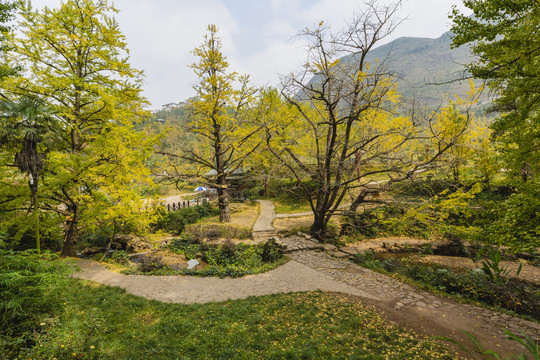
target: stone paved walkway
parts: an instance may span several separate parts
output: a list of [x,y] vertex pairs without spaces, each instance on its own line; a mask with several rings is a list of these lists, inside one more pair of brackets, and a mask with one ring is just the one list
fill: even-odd
[[[135,295],[166,302],[191,304],[281,293],[318,290],[341,293],[360,298],[362,302],[374,305],[378,310],[397,322],[409,325],[427,335],[451,335],[463,330],[473,333],[484,344],[495,351],[500,346],[508,352],[517,353],[521,351],[514,342],[508,342],[501,328],[506,328],[518,333],[523,330],[536,341],[540,341],[540,325],[526,320],[474,306],[464,304],[445,298],[440,298],[389,277],[358,266],[344,259],[329,255],[325,250],[336,255],[342,254],[348,257],[347,253],[336,251],[335,247],[318,243],[306,235],[301,234],[278,241],[287,247],[287,253],[291,260],[283,266],[263,274],[247,276],[235,279],[201,278],[186,276],[154,276],[124,275],[112,272],[103,266],[94,262],[82,260],[78,263],[83,272],[74,274],[74,277],[95,281],[107,285],[118,286]],[[275,216],[272,201],[258,200],[261,207],[260,214],[253,228],[253,236],[255,241],[263,241],[275,235],[276,229],[271,225]]]
[[124,275],[109,270],[104,266],[90,260],[81,260],[77,263],[83,272],[74,273],[74,277],[93,281],[107,285],[120,287],[132,294],[161,301],[190,304],[246,298],[250,296],[259,296],[280,293],[320,290],[334,292],[340,292],[368,298],[376,299],[364,291],[342,282],[337,282],[329,276],[296,261],[290,261],[278,268],[262,274],[252,275],[234,279],[228,278],[223,279],[212,277]]
[[274,206],[272,202],[268,200],[256,200],[260,205],[260,212],[258,217],[253,227],[252,231],[253,239],[256,241],[263,241],[275,235],[276,235],[276,230],[273,226],[272,223],[275,217]]
[[361,267],[343,259],[336,258],[320,250],[320,246],[314,247],[314,242],[299,236],[282,239],[282,243],[296,250],[287,252],[291,261],[278,268],[263,274],[247,276],[235,279],[201,278],[186,276],[151,276],[125,275],[112,272],[103,266],[91,261],[79,261],[82,272],[76,273],[74,277],[95,281],[103,284],[125,288],[129,293],[161,301],[191,304],[281,293],[318,290],[343,293],[357,297],[363,302],[374,305],[386,315],[399,322],[410,324],[414,322],[428,335],[457,333],[460,329],[473,333],[485,344],[493,343],[494,348],[503,344],[504,348],[519,351],[515,344],[506,340],[501,328],[506,328],[519,333],[520,328],[535,340],[540,340],[540,325],[512,316],[438,297],[422,291],[389,277]]

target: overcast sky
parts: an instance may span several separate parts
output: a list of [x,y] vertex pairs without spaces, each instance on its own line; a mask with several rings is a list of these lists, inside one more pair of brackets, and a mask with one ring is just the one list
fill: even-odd
[[[151,109],[159,109],[163,104],[185,100],[194,95],[192,87],[196,81],[193,71],[187,66],[196,60],[190,52],[201,43],[208,24],[216,24],[223,41],[223,52],[228,59],[231,69],[250,76],[254,86],[279,85],[279,74],[286,74],[298,69],[304,54],[301,41],[293,36],[306,27],[311,27],[323,20],[338,30],[364,1],[358,0],[115,0],[114,4],[121,11],[117,16],[122,32],[126,35],[131,56],[131,65],[145,72],[144,96],[152,103]],[[403,0],[400,17],[408,19],[396,30],[392,38],[408,36],[436,38],[450,29],[448,15],[453,5],[457,5],[459,9],[464,10],[461,0]],[[61,0],[32,0],[33,8],[56,7]]]

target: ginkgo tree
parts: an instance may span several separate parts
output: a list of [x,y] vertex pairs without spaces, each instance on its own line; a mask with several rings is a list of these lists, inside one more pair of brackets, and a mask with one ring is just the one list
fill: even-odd
[[43,171],[42,209],[57,213],[64,224],[64,240],[62,256],[76,256],[79,231],[95,219],[87,215],[100,203],[105,202],[115,208],[124,202],[137,202],[140,216],[145,216],[141,199],[122,193],[126,189],[130,189],[139,181],[143,181],[148,172],[143,165],[150,152],[151,140],[144,133],[135,131],[134,123],[146,114],[143,107],[146,102],[141,96],[142,72],[131,67],[126,42],[114,17],[117,10],[105,0],[65,0],[56,8],[33,9],[30,4],[22,4],[20,10],[21,21],[18,26],[20,33],[7,36],[10,51],[7,58],[10,63],[22,66],[24,70],[13,76],[6,77],[1,84],[7,97],[16,97],[31,94],[45,100],[54,112],[58,121],[59,138],[54,150],[48,154]]
[[400,6],[400,1],[387,6],[377,1],[368,1],[345,29],[336,32],[322,22],[314,29],[306,29],[299,35],[307,40],[307,61],[301,70],[286,77],[282,91],[282,101],[275,94],[266,98],[267,108],[264,113],[274,113],[275,120],[266,123],[267,147],[278,160],[288,168],[298,187],[310,204],[314,215],[311,234],[320,239],[324,238],[328,222],[345,200],[350,202],[348,213],[352,213],[372,195],[398,181],[402,181],[430,168],[439,156],[454,145],[452,139],[425,158],[420,159],[429,138],[433,137],[428,125],[432,118],[427,111],[411,111],[412,116],[401,116],[405,111],[402,107],[396,83],[397,77],[386,65],[383,59],[370,63],[366,62],[367,56],[374,47],[391,34],[400,22],[395,16]]
[[431,114],[433,119],[429,124],[432,135],[430,148],[439,149],[451,145],[445,153],[440,155],[438,162],[439,170],[450,169],[454,183],[460,183],[462,169],[473,162],[477,163],[485,181],[489,184],[489,178],[493,176],[495,163],[493,158],[489,164],[489,154],[484,153],[491,149],[490,133],[487,119],[478,119],[473,109],[484,87],[476,88],[471,79],[467,98],[463,99],[457,96],[453,99],[448,100],[447,104]]
[[[190,66],[198,77],[198,83],[193,87],[197,94],[190,102],[189,107],[191,120],[187,127],[190,133],[195,134],[197,141],[176,153],[161,151],[165,155],[182,160],[180,170],[175,172],[178,176],[191,181],[201,179],[203,174],[213,174],[214,180],[211,184],[217,189],[220,214],[218,219],[222,222],[230,222],[230,214],[228,192],[228,177],[238,169],[244,166],[249,156],[258,148],[260,142],[254,135],[262,128],[255,125],[253,105],[256,90],[249,85],[249,76],[242,76],[228,70],[229,65],[222,51],[222,44],[218,34],[218,28],[214,25],[209,25],[203,43],[192,52],[199,60]],[[203,180],[211,181],[208,176]]]

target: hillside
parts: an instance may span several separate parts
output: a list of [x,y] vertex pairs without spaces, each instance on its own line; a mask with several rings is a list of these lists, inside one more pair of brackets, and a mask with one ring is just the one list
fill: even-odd
[[[368,55],[368,62],[384,61],[390,70],[399,75],[400,79],[398,83],[400,91],[405,97],[409,98],[416,94],[421,101],[429,105],[435,106],[447,98],[456,95],[465,97],[470,85],[467,80],[447,83],[448,81],[462,78],[465,73],[464,65],[472,60],[467,47],[460,47],[454,49],[450,48],[451,40],[449,32],[436,39],[425,38],[403,37],[372,50]],[[340,59],[344,64],[355,60],[355,54]],[[485,97],[482,102],[486,103]],[[482,84],[477,81],[477,85]]]

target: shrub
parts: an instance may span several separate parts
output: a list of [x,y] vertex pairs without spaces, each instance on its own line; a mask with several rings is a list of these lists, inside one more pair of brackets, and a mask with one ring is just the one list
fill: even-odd
[[176,234],[182,233],[188,224],[193,224],[202,219],[205,218],[217,215],[220,211],[213,207],[208,203],[203,204],[203,205],[184,208],[178,210],[167,212],[163,209],[159,210],[160,214],[160,220],[153,224],[153,228],[156,230],[165,230],[173,232]]
[[392,187],[393,192],[399,193],[403,193],[409,196],[413,196],[430,197],[437,195],[446,190],[454,190],[460,186],[460,184],[455,184],[451,182],[445,180],[435,179],[430,180],[414,181],[397,183]]
[[511,278],[504,286],[495,283],[487,278],[483,271],[457,270],[440,265],[421,263],[406,259],[391,259],[379,260],[372,254],[358,254],[354,259],[358,264],[376,270],[382,270],[392,273],[397,273],[411,279],[425,287],[435,289],[487,304],[501,307],[540,320],[540,287],[527,282]]
[[142,256],[140,259],[139,265],[138,267],[139,271],[145,273],[149,273],[154,272],[158,270],[163,269],[166,267],[158,257],[153,256],[149,255],[151,256]]
[[279,259],[283,258],[283,251],[284,247],[276,243],[275,239],[270,239],[262,245],[262,250],[261,257],[263,262],[274,262],[279,260]]
[[62,307],[54,294],[57,289],[64,285],[64,281],[71,272],[71,268],[66,261],[59,260],[57,256],[49,253],[38,254],[34,251],[19,252],[0,250],[0,346],[7,354],[7,358],[16,358],[17,351],[33,344],[35,336],[40,333],[46,318],[50,317]]
[[130,260],[130,258],[128,252],[123,250],[116,250],[111,254],[110,259],[115,262],[124,265],[129,264]]
[[[279,264],[284,258],[282,247],[273,240],[271,240],[263,244],[254,245],[241,243],[237,245],[228,240],[221,244],[210,244],[200,243],[192,237],[186,237],[179,239],[174,239],[169,247],[174,252],[186,255],[186,257],[190,258],[187,253],[191,248],[195,249],[195,247],[201,252],[203,261],[207,263],[210,267],[203,269],[184,269],[179,272],[189,275],[208,276],[216,276],[223,277],[228,276],[235,277],[262,272],[273,268]],[[168,270],[164,270],[157,273],[162,274]]]
[[[293,202],[302,201],[306,201],[306,195],[303,189],[302,190],[295,180],[287,181],[277,181],[273,180],[269,182],[268,191],[272,196],[277,195],[281,199],[286,202],[295,201]],[[317,185],[316,180],[304,180],[303,184],[308,190],[312,197],[316,195]]]
[[342,225],[342,235],[359,235],[368,238],[388,235],[393,236],[403,235],[423,237],[424,238],[429,236],[431,230],[429,224],[418,217],[412,216],[406,216],[407,210],[399,205],[395,204],[376,208],[368,209],[362,213],[347,217]]

